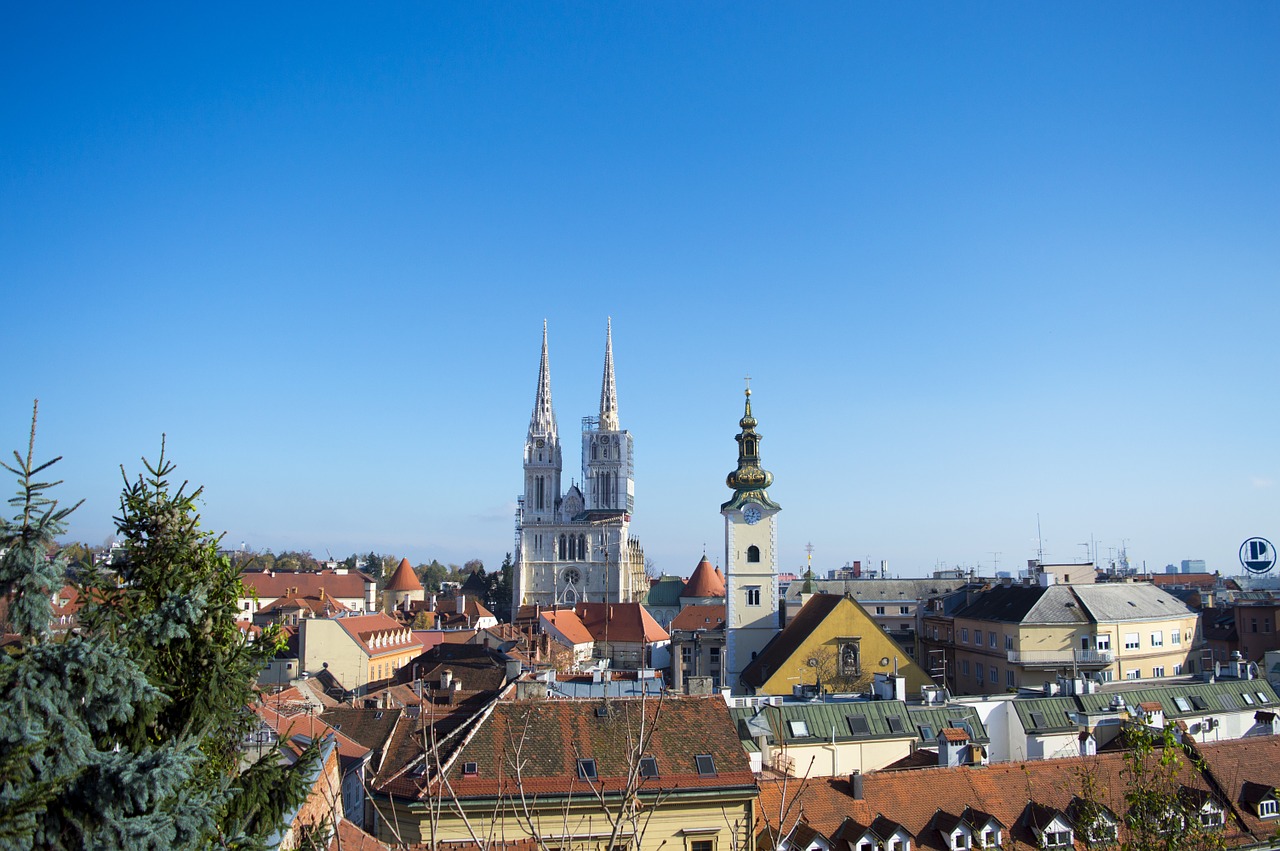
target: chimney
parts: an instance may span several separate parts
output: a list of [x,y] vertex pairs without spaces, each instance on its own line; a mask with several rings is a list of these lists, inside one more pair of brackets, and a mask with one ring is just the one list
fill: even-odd
[[856,770],[850,774],[849,780],[852,791],[852,796],[854,800],[864,800],[864,778],[860,771]]
[[460,592],[456,598],[456,613],[462,615],[466,613],[466,596]]
[[453,679],[453,673],[450,668],[442,671],[440,678],[440,686],[442,690],[450,690]]

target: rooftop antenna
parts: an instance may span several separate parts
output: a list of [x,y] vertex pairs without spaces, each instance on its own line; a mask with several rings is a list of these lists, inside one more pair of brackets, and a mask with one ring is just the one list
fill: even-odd
[[999,556],[1003,553],[1000,551],[991,551],[991,555],[993,556],[993,575],[996,575],[998,572],[999,560]]
[[1037,554],[1039,562],[1042,566],[1044,562],[1043,543],[1041,528],[1040,514],[1037,512],[1037,541],[1038,545]]

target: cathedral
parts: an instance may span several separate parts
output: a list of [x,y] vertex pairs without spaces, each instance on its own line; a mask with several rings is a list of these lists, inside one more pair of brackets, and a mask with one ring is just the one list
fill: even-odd
[[513,585],[513,612],[523,605],[573,605],[579,602],[643,602],[647,590],[642,547],[628,534],[634,502],[633,439],[620,425],[612,353],[611,322],[607,325],[602,384],[598,416],[582,418],[581,483],[571,479],[568,489],[562,487],[562,450],[551,394],[546,322],[544,322],[541,358],[535,400],[524,448],[524,491],[517,501],[515,574]]

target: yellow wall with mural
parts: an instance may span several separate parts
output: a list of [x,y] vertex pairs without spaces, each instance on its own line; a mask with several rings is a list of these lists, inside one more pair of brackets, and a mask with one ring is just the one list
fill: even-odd
[[[893,674],[896,661],[898,675],[905,677],[908,696],[918,695],[921,687],[932,684],[930,677],[874,620],[858,602],[850,597],[844,597],[777,670],[770,673],[758,694],[790,695],[796,684],[812,685],[826,673],[825,682],[839,684],[839,691],[869,691],[875,673]],[[857,677],[840,676],[839,667],[840,647],[851,639],[857,639],[861,670]]]

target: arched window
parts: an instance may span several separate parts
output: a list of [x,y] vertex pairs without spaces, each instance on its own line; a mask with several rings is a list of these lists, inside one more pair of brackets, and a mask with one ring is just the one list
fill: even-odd
[[591,446],[591,458],[595,461],[598,457],[598,444],[593,442]]
[[575,560],[578,558],[577,551],[577,540],[575,536],[570,535],[568,541],[568,560]]
[[559,541],[559,558],[562,560],[566,559],[566,548],[567,544],[565,535],[561,534]]
[[578,556],[579,560],[586,560],[586,540],[585,535],[581,534],[578,537]]
[[753,545],[748,547],[747,554],[747,563],[760,563],[760,552],[759,547]]

